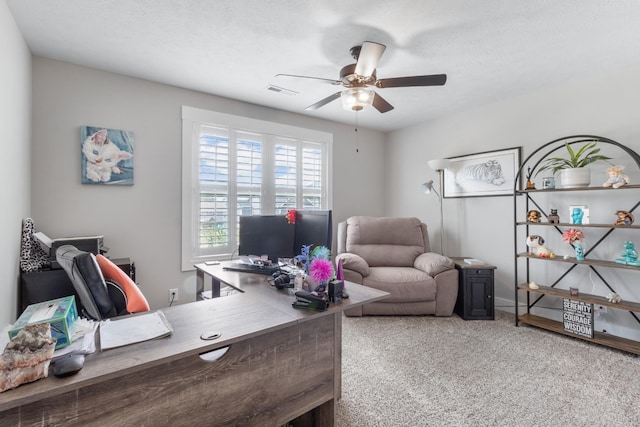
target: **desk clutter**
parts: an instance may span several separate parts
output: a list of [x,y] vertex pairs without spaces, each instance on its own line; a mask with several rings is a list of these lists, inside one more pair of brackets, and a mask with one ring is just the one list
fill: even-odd
[[303,290],[295,291],[296,301],[292,303],[292,306],[296,308],[302,308],[309,309],[317,311],[325,311],[329,307],[329,303],[328,298],[325,293],[319,292],[311,292]]
[[16,335],[14,339],[9,342],[0,357],[0,393],[25,383],[32,382],[48,376],[48,369],[55,349],[56,341],[51,334],[50,325],[45,322],[33,325],[29,325],[21,329]]
[[122,286],[135,285],[135,265],[129,258],[109,259],[105,256],[109,249],[103,245],[103,236],[73,237],[52,239],[41,232],[36,232],[33,219],[27,218],[23,222],[22,237],[20,251],[20,281],[17,305],[18,313],[24,311],[29,305],[41,302],[72,295],[76,296],[77,312],[82,313],[85,309],[82,299],[82,295],[78,292],[71,277],[58,260],[59,250],[64,247],[76,249],[80,253],[85,253],[97,261],[109,289],[112,283],[118,284],[112,293],[116,295]]
[[103,246],[104,236],[100,235],[81,237],[69,237],[52,239],[42,232],[37,232],[34,221],[30,218],[23,219],[20,259],[21,272],[30,272],[42,270],[48,268],[57,269],[61,268],[56,259],[56,251],[61,246],[68,245],[72,245],[82,250],[96,254],[105,254],[109,249]]
[[8,326],[2,337],[1,342],[7,337],[9,338],[0,357],[0,392],[15,388],[22,384],[35,381],[48,376],[50,364],[55,375],[67,375],[74,371],[67,367],[73,356],[83,356],[95,352],[95,333],[99,323],[78,318],[74,295],[28,306],[13,325]]
[[74,295],[31,305],[24,311],[15,323],[7,328],[7,333],[3,332],[3,338],[8,336],[9,340],[0,356],[0,392],[15,388],[22,384],[48,377],[50,371],[57,376],[69,376],[81,370],[84,364],[84,355],[96,352],[96,331],[99,330],[101,351],[109,349],[171,335],[174,331],[162,311],[143,313],[130,317],[97,321],[78,317]]
[[29,325],[41,323],[50,324],[51,335],[56,341],[55,349],[59,349],[70,344],[75,331],[75,326],[78,319],[78,314],[76,306],[75,297],[74,295],[66,297],[30,305],[27,308],[20,316],[9,331],[9,335],[10,339],[14,338],[22,329]]

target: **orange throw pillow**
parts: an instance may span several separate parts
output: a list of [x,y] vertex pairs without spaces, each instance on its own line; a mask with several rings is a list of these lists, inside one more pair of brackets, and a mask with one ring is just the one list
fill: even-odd
[[95,256],[105,279],[111,280],[117,283],[125,293],[127,298],[127,311],[130,313],[135,313],[149,311],[150,309],[148,302],[138,287],[128,275],[109,259],[100,254]]

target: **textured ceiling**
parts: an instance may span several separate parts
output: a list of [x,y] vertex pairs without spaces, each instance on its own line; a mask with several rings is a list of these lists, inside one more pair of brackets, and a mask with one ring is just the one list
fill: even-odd
[[[356,113],[342,109],[339,99],[313,112],[304,108],[337,91],[337,87],[318,81],[274,76],[279,72],[337,79],[341,67],[354,62],[348,49],[368,39],[388,46],[377,67],[378,78],[444,73],[448,75],[446,86],[377,89],[396,109],[382,115],[372,107],[357,113],[359,126],[386,131],[407,127],[442,115],[534,91],[640,62],[640,0],[448,0],[348,0],[100,0],[5,0],[33,54],[334,121],[353,124]],[[299,92],[292,96],[267,90],[269,84]]]

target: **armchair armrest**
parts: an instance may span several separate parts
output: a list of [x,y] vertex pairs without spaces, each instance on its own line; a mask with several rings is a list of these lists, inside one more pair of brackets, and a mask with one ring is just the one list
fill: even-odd
[[428,274],[433,277],[443,272],[454,268],[454,261],[448,257],[432,252],[420,254],[414,261],[414,267]]
[[343,260],[342,261],[343,268],[355,271],[359,273],[362,277],[368,276],[370,272],[368,263],[364,259],[358,255],[351,253],[343,253],[336,256],[336,264],[339,260]]

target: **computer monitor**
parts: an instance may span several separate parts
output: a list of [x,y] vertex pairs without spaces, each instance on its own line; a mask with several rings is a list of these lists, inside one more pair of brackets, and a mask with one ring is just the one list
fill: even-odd
[[332,210],[298,210],[296,214],[294,250],[296,254],[300,253],[303,245],[313,245],[312,249],[318,246],[324,246],[331,250],[332,238]]
[[239,244],[238,251],[240,256],[258,256],[267,255],[272,262],[277,262],[278,258],[291,258],[298,254],[294,249],[293,243],[295,236],[295,226],[289,223],[284,215],[252,215],[252,216],[239,216]]

